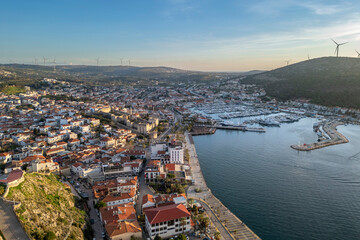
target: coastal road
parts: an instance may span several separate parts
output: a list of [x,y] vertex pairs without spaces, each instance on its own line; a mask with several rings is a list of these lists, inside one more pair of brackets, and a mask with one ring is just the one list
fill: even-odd
[[222,224],[220,220],[217,217],[209,205],[205,202],[200,199],[196,199],[199,200],[200,200],[201,204],[204,208],[210,219],[216,227],[220,233],[222,238],[225,239],[233,239],[229,232],[225,228]]
[[11,240],[27,240],[29,239],[27,235],[18,220],[13,210],[13,205],[10,203],[5,202],[4,200],[0,198],[0,228],[5,238]]

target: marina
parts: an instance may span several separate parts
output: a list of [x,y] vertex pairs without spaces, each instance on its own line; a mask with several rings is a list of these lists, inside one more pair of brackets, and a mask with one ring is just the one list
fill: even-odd
[[305,142],[314,142],[319,138],[313,130],[313,124],[319,121],[314,118],[304,118],[299,121],[279,127],[272,127],[266,128],[266,134],[239,134],[239,131],[224,131],[219,129],[215,134],[194,137],[196,150],[207,185],[214,195],[262,239],[266,240],[279,239],[289,239],[300,240],[304,239],[317,240],[331,239],[335,240],[350,239],[357,239],[360,234],[359,229],[352,226],[358,226],[359,206],[352,203],[360,201],[357,191],[360,181],[359,177],[360,165],[359,142],[360,126],[354,125],[338,125],[338,131],[348,138],[349,143],[335,145],[311,152],[295,151],[289,147],[289,143],[298,141]]

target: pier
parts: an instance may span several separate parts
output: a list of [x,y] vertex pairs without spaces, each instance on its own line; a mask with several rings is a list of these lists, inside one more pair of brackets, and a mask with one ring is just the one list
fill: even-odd
[[267,131],[263,128],[254,128],[242,127],[230,126],[226,126],[216,125],[214,126],[218,129],[233,130],[245,131],[254,132],[265,132]]
[[186,147],[189,151],[190,157],[189,162],[194,183],[194,184],[189,187],[187,191],[187,197],[194,199],[201,203],[213,224],[221,234],[221,239],[238,240],[259,240],[260,238],[224,205],[222,204],[220,200],[215,197],[207,186],[200,167],[197,156],[194,143],[191,134],[185,132],[185,139]]
[[194,126],[191,131],[191,135],[195,136],[199,135],[203,135],[214,134],[216,132],[216,128],[214,127],[197,126]]
[[[215,124],[217,125],[195,125],[193,128],[193,130],[195,129],[196,131],[192,131],[191,134],[194,136],[198,135],[211,134],[215,133],[216,129],[231,130],[245,131],[252,132],[258,132],[262,133],[266,132],[265,128],[252,128],[240,126],[226,126]],[[203,130],[197,130],[201,128],[203,128]]]
[[336,130],[337,125],[342,125],[345,123],[339,122],[326,122],[322,124],[322,127],[325,133],[328,135],[329,139],[324,139],[319,142],[317,142],[309,144],[291,145],[291,149],[292,148],[299,151],[309,151],[322,148],[329,146],[346,143],[350,141],[344,136]]

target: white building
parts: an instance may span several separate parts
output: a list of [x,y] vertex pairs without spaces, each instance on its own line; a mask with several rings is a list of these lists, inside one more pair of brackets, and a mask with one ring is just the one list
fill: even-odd
[[175,147],[170,147],[169,149],[170,159],[170,163],[181,164],[183,164],[184,160],[184,156],[183,149],[182,147],[177,146]]
[[152,208],[144,210],[145,216],[145,223],[147,231],[152,240],[157,235],[163,238],[169,238],[169,237],[183,233],[188,233],[191,229],[190,217],[191,215],[183,204],[171,204],[173,205],[168,205],[156,208]]

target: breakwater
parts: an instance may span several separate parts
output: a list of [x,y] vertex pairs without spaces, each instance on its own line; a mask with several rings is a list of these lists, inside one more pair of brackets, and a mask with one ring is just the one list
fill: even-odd
[[291,145],[291,149],[292,148],[299,151],[309,151],[322,148],[329,146],[345,143],[349,142],[347,138],[337,131],[336,127],[343,124],[345,124],[341,122],[323,122],[321,125],[324,131],[327,135],[329,137],[328,139],[324,139],[318,142],[307,144]]

